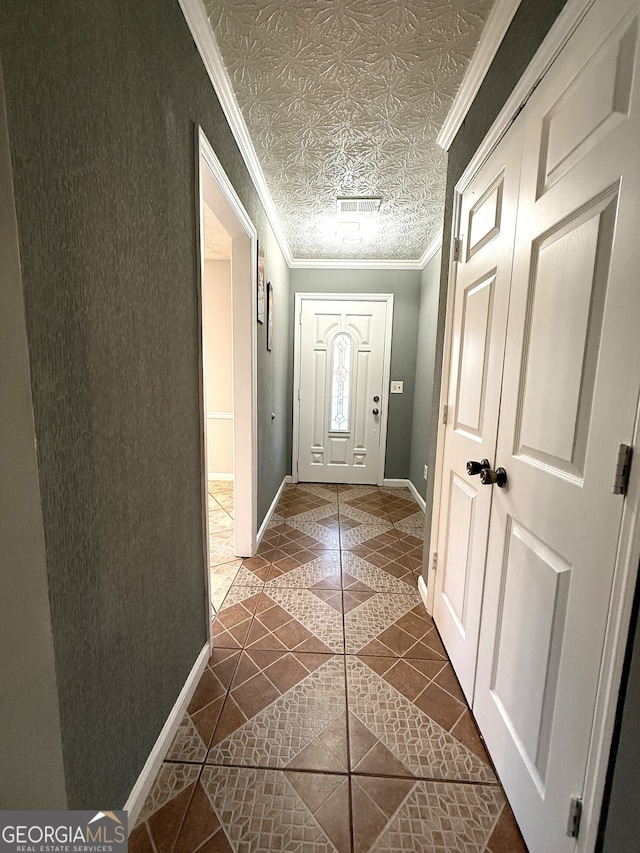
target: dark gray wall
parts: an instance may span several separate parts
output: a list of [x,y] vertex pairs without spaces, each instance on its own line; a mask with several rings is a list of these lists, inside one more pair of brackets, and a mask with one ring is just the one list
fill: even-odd
[[258,444],[259,448],[258,469],[258,525],[262,522],[285,476],[291,469],[291,393],[289,369],[292,327],[290,316],[289,283],[289,269],[271,231],[262,243],[265,255],[265,278],[273,284],[274,300],[274,324],[273,349],[269,352],[266,348],[267,322],[258,326]]
[[13,200],[11,169],[2,80],[0,76],[0,401],[0,530],[2,577],[0,604],[0,748],[2,771],[0,775],[0,809],[67,808],[52,633],[51,628],[43,529],[38,478],[23,295],[19,261],[17,225]]
[[637,629],[639,594],[637,589],[628,646],[623,685],[611,763],[599,838],[596,850],[600,853],[636,853],[640,848],[640,824],[637,817],[638,802],[640,795],[640,674],[640,633]]
[[421,496],[426,497],[426,484],[423,474],[424,465],[428,463],[431,444],[431,411],[433,402],[434,368],[436,344],[441,254],[440,249],[422,271],[418,337],[416,357],[416,371],[410,453],[409,478]]
[[[7,0],[0,6],[0,39],[22,266],[26,322],[68,807],[122,806],[206,638],[202,521],[195,178],[195,125],[201,124],[269,250],[278,277],[279,301],[287,302],[287,286],[261,206],[175,0]],[[261,455],[259,506],[271,503],[273,483],[281,481],[285,430],[280,421]],[[259,380],[282,398],[287,371],[259,345]],[[261,421],[273,396],[259,396]]]
[[[389,395],[389,403],[385,471],[385,477],[391,479],[408,477],[413,409],[413,396],[420,296],[420,270],[405,270],[293,269],[290,275],[291,288],[290,321],[293,327],[294,302],[295,292],[308,293],[320,292],[337,293],[394,293],[391,357],[391,380],[404,380],[404,393]],[[293,376],[293,345],[290,349],[290,375]]]

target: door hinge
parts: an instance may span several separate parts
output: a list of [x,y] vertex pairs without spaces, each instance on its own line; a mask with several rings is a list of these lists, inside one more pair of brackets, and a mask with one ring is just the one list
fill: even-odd
[[437,572],[438,560],[438,556],[437,551],[433,553],[432,565],[432,569],[434,573]]
[[572,838],[577,838],[579,831],[582,812],[582,798],[576,797],[572,797],[570,801],[569,817],[568,818],[566,834]]
[[624,444],[620,444],[618,454],[613,489],[613,494],[625,495],[627,494],[630,475],[633,450],[631,446]]
[[462,242],[460,238],[454,238],[453,247],[453,258],[454,262],[459,262],[461,254],[461,244]]
[[300,389],[298,386],[297,393],[297,399],[300,400]]
[[448,405],[443,405],[442,423],[447,426],[448,420]]

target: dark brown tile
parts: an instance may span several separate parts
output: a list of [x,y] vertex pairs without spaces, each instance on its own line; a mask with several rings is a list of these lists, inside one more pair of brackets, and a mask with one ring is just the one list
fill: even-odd
[[487,845],[486,853],[527,853],[527,848],[520,834],[518,827],[508,804],[506,803]]
[[388,812],[392,804],[397,804],[405,798],[411,789],[412,782],[402,779],[373,779],[366,777],[351,777],[353,820],[353,847],[354,853],[367,853],[375,848],[375,842],[388,824],[389,816]]
[[199,782],[195,787],[188,809],[174,848],[174,853],[192,853],[196,850],[208,839],[220,830],[220,824],[202,787]]
[[467,709],[450,732],[471,751],[487,764],[491,763],[482,739],[479,733],[470,711]]
[[415,705],[446,730],[450,731],[466,709],[465,705],[454,698],[448,693],[432,683],[415,699]]
[[255,715],[269,704],[281,694],[263,673],[259,672],[254,676],[232,691],[233,698],[240,709],[247,719]]
[[148,829],[146,823],[142,823],[134,828],[129,835],[128,842],[128,850],[131,853],[154,853],[153,845],[149,835]]
[[190,801],[196,786],[194,782],[149,817],[147,822],[150,835],[157,853],[172,853],[189,806]]

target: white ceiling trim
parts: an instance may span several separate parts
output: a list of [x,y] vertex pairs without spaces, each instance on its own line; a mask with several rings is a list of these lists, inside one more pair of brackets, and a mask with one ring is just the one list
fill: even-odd
[[441,230],[432,241],[419,259],[415,260],[335,259],[295,259],[289,264],[290,268],[299,269],[385,269],[408,270],[422,270],[441,248],[443,235]]
[[432,259],[441,248],[443,239],[443,231],[441,229],[428,246],[419,261],[420,269],[423,269]]
[[291,268],[293,260],[287,240],[260,166],[245,123],[234,95],[230,80],[223,63],[208,19],[200,0],[178,0],[180,6],[224,113],[268,218],[286,262]]
[[448,151],[473,102],[509,26],[522,0],[497,0],[490,13],[471,61],[467,68],[460,87],[453,101],[451,108],[436,140],[440,147]]
[[294,260],[290,263],[290,267],[294,269],[384,269],[407,270],[418,270],[422,269],[421,260],[406,260],[346,259],[336,258],[334,259],[300,259]]
[[596,0],[568,0],[560,13],[500,112],[471,160],[455,186],[457,192],[462,193],[513,122],[570,37],[595,1]]

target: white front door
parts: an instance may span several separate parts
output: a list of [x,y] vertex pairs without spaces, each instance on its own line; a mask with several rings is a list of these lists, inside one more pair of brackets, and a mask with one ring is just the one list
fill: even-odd
[[384,426],[386,422],[392,298],[387,295],[352,298],[297,295],[296,369],[297,457],[297,476],[300,481],[363,484],[382,483],[384,456]]
[[447,404],[448,409],[442,482],[434,618],[467,699],[471,704],[473,696],[491,497],[491,489],[481,485],[479,474],[468,476],[467,462],[493,461],[496,447],[504,350],[521,160],[522,134],[514,127],[505,142],[499,146],[463,194],[460,215],[461,239],[454,289],[453,322]]
[[619,444],[632,442],[640,387],[640,290],[637,280],[640,263],[640,92],[637,78],[638,3],[627,0],[596,2],[526,106],[523,163],[495,465],[507,469],[507,488],[494,486],[474,706],[474,712],[531,853],[567,853],[576,849],[576,840],[566,834],[571,799],[583,795],[624,501],[612,492]]

